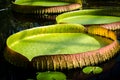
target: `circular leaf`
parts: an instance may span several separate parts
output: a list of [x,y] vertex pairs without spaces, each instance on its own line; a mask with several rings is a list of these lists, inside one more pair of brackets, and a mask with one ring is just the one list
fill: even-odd
[[93,72],[93,74],[98,74],[102,72],[104,70],[100,67],[94,67]]
[[77,10],[75,9],[79,9],[83,6],[82,5],[78,3],[68,2],[70,1],[65,2],[67,1],[62,1],[48,0],[31,0],[33,1],[29,0],[15,0],[15,2],[13,2],[12,6],[12,10],[19,13],[30,14],[47,14],[56,13],[60,13],[68,11]]
[[93,68],[94,67],[91,66],[83,68],[83,70],[82,70],[85,74],[89,74],[92,73],[93,69]]
[[79,15],[81,16],[75,15],[77,16],[71,16],[67,18],[64,18],[58,21],[58,23],[74,23],[86,25],[97,24],[105,24],[109,23],[116,22],[120,21],[120,17],[107,16],[103,16],[89,15]]
[[23,5],[36,6],[59,6],[71,4],[67,2],[60,2],[50,1],[40,0],[42,1],[38,0],[32,0],[34,1],[28,0],[16,0],[15,3],[16,4]]
[[86,74],[91,74],[91,73],[95,74],[99,74],[104,70],[100,67],[94,66],[90,66],[83,68],[83,70],[82,71]]
[[69,12],[61,14],[56,17],[57,23],[76,23],[85,25],[100,24],[106,24],[120,21],[120,16],[119,18],[120,14],[119,13],[120,11],[116,9],[84,9],[86,10],[81,10],[77,11]]
[[38,72],[37,79],[38,80],[66,80],[66,75],[64,73],[60,72],[40,72],[39,74]]
[[58,24],[54,25],[51,25],[42,27],[38,27],[21,31],[17,33],[10,36],[7,40],[7,45],[6,50],[4,55],[6,60],[7,60],[11,63],[18,66],[25,66],[28,64],[33,65],[31,66],[39,70],[40,69],[46,69],[50,70],[63,69],[68,68],[68,69],[80,67],[97,64],[101,62],[105,61],[111,58],[116,54],[119,49],[119,44],[117,39],[115,33],[111,31],[101,27],[96,27],[96,26],[85,28],[84,26],[77,24]]

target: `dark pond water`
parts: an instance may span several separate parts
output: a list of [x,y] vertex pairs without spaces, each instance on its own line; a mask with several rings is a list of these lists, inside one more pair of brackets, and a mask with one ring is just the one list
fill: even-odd
[[[27,69],[20,68],[12,65],[5,60],[3,56],[4,52],[5,44],[7,37],[12,34],[21,30],[22,30],[34,27],[45,25],[53,24],[56,22],[52,21],[46,20],[46,22],[41,22],[44,20],[40,20],[38,21],[33,18],[29,19],[31,15],[25,18],[23,14],[22,16],[18,14],[19,15],[16,15],[11,12],[10,5],[10,1],[4,0],[6,1],[0,1],[0,80],[35,80],[36,75],[36,71]],[[120,51],[117,56],[116,56],[112,59],[102,64],[100,64],[104,69],[106,71],[101,74],[93,76],[87,77],[86,80],[120,80]],[[82,77],[87,76],[82,74],[81,73],[79,69],[75,69],[77,70],[73,70],[65,71],[65,72],[68,77],[68,80],[82,80]]]

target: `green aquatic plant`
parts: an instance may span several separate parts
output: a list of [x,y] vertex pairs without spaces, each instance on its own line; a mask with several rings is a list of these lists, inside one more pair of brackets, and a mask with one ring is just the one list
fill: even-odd
[[37,80],[66,80],[66,75],[64,73],[60,72],[53,72],[49,71],[47,72],[41,72],[37,73],[37,77],[36,75]]
[[120,20],[120,12],[119,14],[120,10],[118,9],[83,9],[85,10],[81,10],[69,12],[58,15],[56,18],[57,23],[76,23],[84,25],[88,25],[99,24],[106,24],[115,22],[119,22]]
[[82,69],[83,73],[87,74],[91,74],[91,73],[95,74],[99,74],[102,73],[103,69],[101,67],[93,66],[88,66],[84,68],[83,67],[83,71]]
[[56,0],[58,1],[54,0],[15,0],[12,5],[12,10],[19,13],[30,14],[49,14],[53,13],[51,14],[55,13],[59,13],[75,10],[80,9],[82,6],[83,5],[78,2],[82,0],[77,1],[73,0],[74,1],[68,0]]
[[[6,60],[13,64],[17,66],[26,67],[30,66],[33,67],[38,70],[50,70],[65,69],[67,68],[68,69],[80,67],[81,68],[85,66],[92,65],[94,65],[105,61],[110,59],[111,58],[116,55],[119,49],[119,44],[117,39],[115,33],[111,31],[104,28],[95,26],[89,27],[85,27],[79,24],[54,24],[56,25],[52,25],[46,26],[33,28],[21,31],[12,35],[9,37],[8,38],[6,44],[7,46],[4,55]],[[94,41],[94,45],[93,43]]]
[[87,9],[75,11],[64,13],[57,16],[56,19],[57,23],[75,23],[84,25],[88,27],[89,25],[89,27],[94,25],[106,28],[113,31],[117,34],[118,37],[120,33],[119,34],[120,30],[120,9],[118,8],[109,8],[107,9]]

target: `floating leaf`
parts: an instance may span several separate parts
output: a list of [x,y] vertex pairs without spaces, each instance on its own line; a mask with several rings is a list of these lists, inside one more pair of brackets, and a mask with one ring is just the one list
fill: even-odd
[[100,67],[94,67],[93,72],[93,74],[99,74],[104,70]]
[[112,12],[112,9],[87,9],[89,10],[85,9],[87,10],[82,10],[70,12],[65,13],[61,14],[56,17],[57,23],[76,23],[86,25],[101,24],[106,24],[120,21],[120,17],[117,16],[120,16],[119,11],[120,13],[120,10],[115,10],[117,11],[113,10]]
[[120,17],[107,16],[103,16],[89,15],[78,15],[80,16],[75,15],[77,16],[73,16],[66,18],[64,18],[58,21],[58,23],[74,23],[86,25],[97,24],[105,24],[115,22],[120,21]]
[[84,68],[83,67],[83,72],[86,74],[91,74],[91,73],[95,74],[99,74],[104,70],[100,67],[94,66],[89,66]]
[[46,70],[50,70],[63,69],[67,68],[69,69],[73,68],[82,67],[90,65],[94,65],[105,61],[111,58],[116,54],[119,49],[119,44],[115,34],[111,31],[104,28],[95,26],[86,28],[84,26],[77,24],[54,24],[56,25],[51,25],[42,27],[38,27],[21,31],[10,36],[7,40],[7,47],[4,55],[6,60],[7,60],[11,63],[17,66],[22,66],[22,67],[30,65],[36,69],[41,70],[39,69]]
[[93,67],[85,67],[84,69],[83,67],[83,72],[86,74],[88,74],[92,73],[93,69]]
[[64,12],[69,11],[80,9],[82,5],[78,3],[68,2],[70,1],[66,2],[61,1],[49,0],[31,0],[33,1],[29,0],[15,0],[15,2],[13,2],[12,7],[13,11],[20,13],[29,14],[43,14],[56,13],[60,13]]
[[40,72],[38,73],[36,78],[38,79],[36,80],[66,80],[66,75],[64,73],[60,72]]

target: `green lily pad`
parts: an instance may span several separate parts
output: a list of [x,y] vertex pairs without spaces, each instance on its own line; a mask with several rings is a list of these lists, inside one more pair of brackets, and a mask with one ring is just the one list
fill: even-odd
[[19,32],[12,35],[8,37],[6,46],[7,45],[4,56],[5,56],[5,59],[9,61],[11,63],[18,66],[29,66],[29,64],[33,67],[39,70],[40,69],[45,69],[52,70],[68,68],[68,69],[80,67],[97,64],[106,60],[107,60],[115,55],[119,49],[119,44],[116,38],[116,35],[111,31],[101,27],[95,27],[97,26],[89,27],[87,28],[79,24],[56,24],[54,25],[50,25],[42,27],[38,27],[25,30]]
[[23,5],[36,6],[59,6],[71,4],[67,2],[60,2],[54,1],[50,0],[52,1],[40,0],[31,0],[33,1],[29,0],[17,0],[13,3]]
[[[87,41],[84,42],[84,40],[87,39],[83,37],[88,37],[88,39],[89,39],[93,42],[95,42],[96,41],[96,44],[92,46],[94,47],[89,49],[89,47],[88,46],[88,50],[93,50],[97,45],[98,47],[96,49],[100,47],[100,46],[99,42],[95,40],[95,39],[91,37],[88,35],[81,33],[68,33],[72,31],[72,29],[71,31],[72,27],[74,32],[74,27],[79,28],[77,29],[81,29],[80,31],[84,30],[84,27],[81,25],[71,25],[73,24],[69,25],[68,24],[69,28],[68,30],[67,25],[51,25],[51,27],[48,27],[50,26],[44,28],[40,27],[27,30],[24,31],[24,30],[16,34],[14,34],[8,38],[7,43],[8,46],[9,44],[9,48],[10,48],[15,51],[21,54],[26,57],[31,61],[33,58],[33,57],[41,55],[41,56],[43,55],[47,55],[64,54],[72,54],[77,52],[78,53],[79,51],[81,52],[85,51],[79,49],[81,44],[83,41],[86,45],[86,43],[85,42],[90,43],[88,41]],[[85,47],[85,45],[83,45],[83,46],[80,48],[85,49],[83,48],[82,47]],[[52,28],[56,26],[59,26],[55,28]],[[92,44],[92,43],[89,44],[93,45]],[[76,51],[77,49],[78,49],[78,51]],[[82,38],[84,39],[81,39]],[[79,40],[80,39],[82,40]]]
[[[106,42],[106,43],[101,41],[97,39],[92,36],[86,34],[80,33],[54,33],[50,34],[44,34],[36,35],[25,37],[19,40],[17,40],[11,44],[11,43],[8,42],[9,47],[25,56],[31,61],[33,57],[43,55],[51,55],[55,54],[53,55],[62,54],[71,54],[84,52],[98,49],[109,44],[109,43]],[[11,40],[13,39],[8,39]],[[94,45],[93,43],[94,41]]]
[[84,68],[83,67],[83,72],[86,74],[90,74],[91,73],[95,74],[99,74],[104,70],[100,67],[94,66],[89,66]]
[[102,9],[90,9],[88,10],[82,10],[70,12],[64,13],[57,16],[56,19],[57,23],[75,23],[85,25],[100,24],[106,24],[115,22],[119,22],[120,20],[119,14],[117,10],[115,13],[114,9],[112,13],[112,10],[110,10],[104,9],[106,10]]
[[60,72],[39,72],[36,78],[38,79],[36,80],[66,80],[66,75],[64,73]]
[[92,73],[93,69],[93,67],[89,66],[91,67],[86,67],[82,69],[84,70],[82,70],[85,74],[89,74]]
[[93,74],[100,74],[103,70],[101,67],[94,67]]
[[[96,36],[95,37],[91,35],[83,33],[55,33],[57,32],[53,33],[43,33],[39,34],[37,33],[40,29],[42,32],[42,28],[36,28],[36,29],[25,31],[23,31],[17,34],[15,34],[8,38],[7,43],[8,46],[9,44],[9,48],[10,48],[15,51],[19,53],[20,53],[26,57],[31,61],[35,56],[51,55],[64,54],[71,54],[80,53],[84,52],[98,49],[107,45],[111,43],[111,42],[113,42],[108,39],[101,38]],[[34,34],[36,31],[37,35]],[[14,38],[14,43],[13,41]],[[44,32],[44,29],[43,30]]]
[[104,24],[116,22],[120,21],[120,17],[107,16],[103,16],[89,15],[83,15],[79,16],[73,16],[66,18],[64,18],[58,21],[58,23],[74,23],[86,25],[95,24]]
[[82,6],[80,3],[68,1],[61,1],[57,0],[59,1],[53,0],[15,0],[12,5],[12,10],[19,13],[28,14],[47,14],[56,13],[60,13],[68,11],[76,10],[81,8]]

